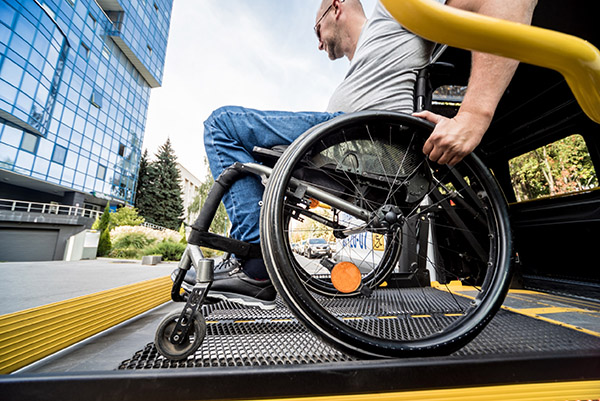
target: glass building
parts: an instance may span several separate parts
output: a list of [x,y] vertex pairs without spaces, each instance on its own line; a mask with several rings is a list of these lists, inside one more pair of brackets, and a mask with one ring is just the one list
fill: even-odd
[[150,91],[161,84],[173,0],[0,0],[0,199],[69,205],[95,210],[103,208],[108,199],[112,205],[133,204]]

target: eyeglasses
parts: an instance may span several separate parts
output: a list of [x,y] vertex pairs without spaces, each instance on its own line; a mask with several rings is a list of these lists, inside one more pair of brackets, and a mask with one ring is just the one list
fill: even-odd
[[[313,28],[320,42],[320,24],[321,22],[332,8],[333,8],[333,1],[332,3],[325,11],[317,21],[317,22]],[[346,0],[340,0],[340,2],[344,2]]]

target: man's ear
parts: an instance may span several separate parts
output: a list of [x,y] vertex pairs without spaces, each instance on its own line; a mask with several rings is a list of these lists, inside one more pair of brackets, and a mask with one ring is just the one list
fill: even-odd
[[339,17],[343,11],[341,5],[346,0],[333,0],[333,4],[334,10],[333,10],[335,17],[335,19],[339,19]]

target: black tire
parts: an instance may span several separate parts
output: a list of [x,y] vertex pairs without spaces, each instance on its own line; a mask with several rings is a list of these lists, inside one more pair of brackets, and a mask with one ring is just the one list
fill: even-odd
[[182,360],[195,353],[197,349],[201,346],[206,334],[206,324],[205,319],[201,313],[194,314],[191,326],[185,340],[182,344],[174,344],[170,341],[170,337],[180,317],[181,312],[174,312],[165,317],[160,324],[155,335],[155,345],[160,354],[168,359],[177,361]]
[[[274,168],[265,192],[261,218],[261,244],[269,274],[280,295],[300,320],[325,341],[347,352],[360,356],[397,357],[447,354],[463,346],[480,332],[498,310],[506,294],[510,280],[512,245],[506,202],[491,173],[474,154],[452,168],[431,163],[421,152],[423,144],[433,128],[433,124],[407,115],[384,112],[362,112],[342,116],[305,133],[287,149]],[[370,212],[380,210],[384,204],[399,208],[405,222],[414,221],[413,229],[397,224],[385,232],[385,247],[372,272],[371,284],[384,279],[396,266],[415,275],[423,273],[423,268],[416,270],[411,266],[399,266],[401,250],[427,269],[428,274],[436,276],[438,284],[414,280],[405,288],[378,288],[372,285],[372,295],[349,300],[333,288],[323,292],[317,288],[328,280],[322,274],[311,284],[311,273],[301,266],[291,251],[290,241],[295,229],[290,220],[311,218],[303,207],[310,200],[298,198],[302,191],[290,191],[292,179],[307,186],[319,187]],[[402,242],[407,238],[417,240],[420,235],[424,241],[416,251]],[[330,176],[315,179],[304,173],[312,168]],[[363,229],[366,234],[379,230],[372,224]],[[367,188],[357,198],[359,187]],[[323,162],[331,158],[333,167]],[[336,251],[336,259],[345,259]]]

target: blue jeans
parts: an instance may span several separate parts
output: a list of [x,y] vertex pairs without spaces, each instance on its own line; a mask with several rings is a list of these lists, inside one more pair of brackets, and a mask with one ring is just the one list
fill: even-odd
[[[342,113],[261,111],[234,106],[227,106],[215,110],[205,122],[204,143],[212,175],[216,179],[224,169],[236,162],[246,163],[256,162],[252,151],[255,146],[269,148],[278,145],[289,144],[311,127],[331,119]],[[224,204],[232,225],[230,235],[233,238],[251,243],[258,243],[260,239],[259,228],[260,204],[264,189],[258,177],[250,175],[237,181],[223,199]]]

